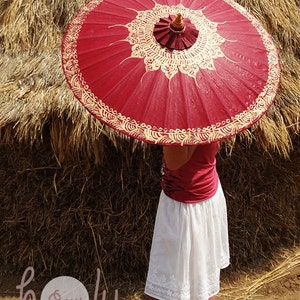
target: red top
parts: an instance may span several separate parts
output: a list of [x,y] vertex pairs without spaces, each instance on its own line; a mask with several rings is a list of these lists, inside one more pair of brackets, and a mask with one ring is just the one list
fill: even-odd
[[197,146],[190,160],[180,168],[177,170],[170,170],[163,164],[162,185],[163,190],[167,196],[175,200],[186,203],[191,203],[203,201],[213,196],[216,192],[218,185],[218,176],[216,168],[216,155],[219,149],[219,145],[218,141],[213,143],[207,144]]

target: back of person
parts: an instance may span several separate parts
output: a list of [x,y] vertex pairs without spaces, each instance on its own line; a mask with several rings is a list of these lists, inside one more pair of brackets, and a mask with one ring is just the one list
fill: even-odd
[[218,180],[219,180],[216,168],[216,155],[219,149],[219,142],[215,142],[210,144],[198,145],[196,148],[190,160],[177,170],[169,170],[164,163],[162,175],[162,187],[165,194],[174,200],[186,203],[193,203],[203,201],[210,198],[216,193],[218,186]]

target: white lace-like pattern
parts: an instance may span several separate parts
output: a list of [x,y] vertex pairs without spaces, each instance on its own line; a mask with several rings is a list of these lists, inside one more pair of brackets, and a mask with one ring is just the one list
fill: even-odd
[[[191,291],[195,290],[195,287],[191,284],[186,283],[179,290],[178,282],[175,278],[175,276],[171,276],[167,278],[163,275],[159,275],[157,271],[152,271],[150,279],[149,277],[146,284],[145,293],[151,295],[155,297],[159,297],[159,299],[170,300],[191,300]],[[219,280],[219,276],[215,274],[210,275],[208,287],[206,288],[198,289],[197,296],[195,295],[193,296],[200,300],[212,295],[207,295],[207,291],[208,289],[211,293],[213,295],[218,293],[220,288]]]
[[184,204],[173,200],[169,198],[162,192],[160,197],[154,229],[149,265],[145,289],[146,294],[160,300],[206,300],[219,292],[220,288],[220,270],[229,265],[229,253],[228,230],[226,202],[220,183],[218,189],[214,196],[205,201],[194,204]]
[[[171,6],[155,4],[154,9],[143,11],[139,11],[136,18],[126,26],[130,32],[127,40],[132,46],[132,57],[140,58],[144,59],[146,71],[154,71],[161,69],[169,80],[179,71],[191,77],[195,78],[199,69],[205,69],[214,70],[214,59],[225,56],[221,50],[220,45],[226,40],[217,33],[217,23],[211,21],[204,16],[201,10],[191,10],[185,7],[181,4],[175,6]],[[170,15],[177,15],[179,12],[193,23],[199,32],[199,35],[195,43],[191,48],[183,50],[175,50],[171,51],[166,48],[162,48],[155,38],[153,34],[154,25],[162,18],[168,17]]]

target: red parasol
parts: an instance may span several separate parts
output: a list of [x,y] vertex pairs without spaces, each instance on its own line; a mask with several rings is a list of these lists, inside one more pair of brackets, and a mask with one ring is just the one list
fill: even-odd
[[127,135],[150,143],[184,145],[207,143],[232,136],[249,127],[263,116],[273,102],[278,89],[280,78],[280,70],[278,52],[272,39],[259,22],[242,7],[233,1],[227,0],[205,0],[201,1],[183,0],[90,0],[78,13],[70,23],[63,40],[62,55],[63,68],[68,82],[75,95],[91,114],[111,127]]

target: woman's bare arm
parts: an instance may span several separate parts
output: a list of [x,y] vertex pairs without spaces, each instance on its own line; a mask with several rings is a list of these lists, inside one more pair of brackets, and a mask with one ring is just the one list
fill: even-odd
[[179,169],[181,167],[186,163],[188,162],[197,146],[164,146],[163,149],[164,161],[168,169],[173,170]]

